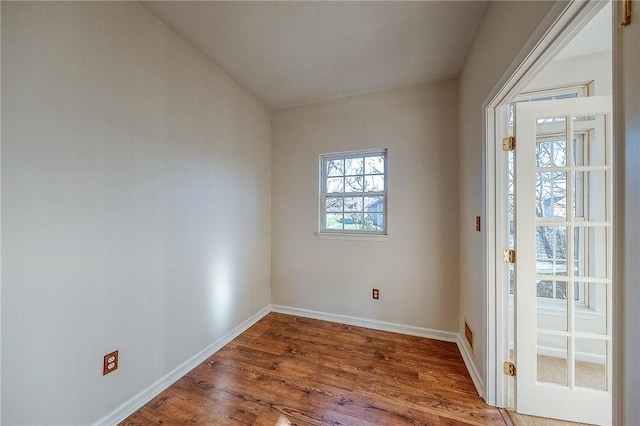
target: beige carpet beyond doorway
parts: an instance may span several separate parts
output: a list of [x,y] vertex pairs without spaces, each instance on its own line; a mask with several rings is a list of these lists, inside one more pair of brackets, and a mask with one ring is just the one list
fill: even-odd
[[[575,368],[576,380],[576,385],[589,388],[606,390],[606,374],[605,365],[582,362],[576,362]],[[538,381],[543,382],[561,384],[566,385],[567,368],[565,359],[538,355]],[[584,424],[520,414],[512,410],[507,410],[509,416],[515,426],[588,426]],[[513,393],[510,397],[510,401],[513,401]]]

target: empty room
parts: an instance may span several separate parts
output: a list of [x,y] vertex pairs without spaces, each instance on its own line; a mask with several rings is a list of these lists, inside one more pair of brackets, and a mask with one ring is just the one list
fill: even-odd
[[639,276],[640,142],[640,4],[636,1],[207,1],[36,2],[2,0],[1,5],[1,142],[0,423],[6,425],[212,424],[217,425],[508,425],[569,424],[635,425],[640,417],[640,343]]

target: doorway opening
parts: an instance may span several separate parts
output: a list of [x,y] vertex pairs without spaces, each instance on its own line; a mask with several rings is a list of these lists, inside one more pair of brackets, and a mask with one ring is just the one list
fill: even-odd
[[[594,2],[572,2],[542,42],[487,107],[487,229],[495,229],[495,239],[487,239],[487,281],[490,301],[488,307],[487,402],[514,410],[518,409],[517,378],[503,374],[503,362],[513,362],[517,372],[535,372],[534,383],[550,393],[566,388],[611,393],[611,294],[610,275],[588,281],[578,278],[596,275],[593,271],[611,264],[611,251],[602,248],[606,241],[611,248],[610,216],[598,222],[607,234],[603,240],[593,222],[576,223],[589,212],[607,211],[606,203],[611,203],[611,170],[591,170],[584,161],[585,155],[592,155],[587,147],[596,144],[595,130],[589,126],[591,116],[584,116],[584,123],[576,123],[577,117],[550,114],[537,121],[536,167],[552,166],[547,172],[539,172],[531,183],[536,204],[527,220],[558,220],[557,224],[549,222],[535,228],[529,262],[534,266],[528,296],[535,310],[532,318],[534,334],[528,335],[528,349],[535,352],[534,358],[518,357],[518,338],[525,339],[517,324],[518,264],[503,262],[503,250],[516,250],[518,245],[517,163],[514,151],[502,152],[501,139],[515,135],[517,105],[612,95],[612,3]],[[563,412],[552,417],[604,424],[611,423],[611,407],[607,407],[607,414],[588,417]],[[604,330],[604,337],[593,340],[591,334],[583,334],[594,330]],[[610,132],[610,111],[599,132]],[[609,140],[602,143],[602,150],[611,149]],[[545,416],[549,411],[541,410],[529,414]],[[571,220],[559,220],[562,215],[571,216]],[[584,406],[585,412],[595,408]]]

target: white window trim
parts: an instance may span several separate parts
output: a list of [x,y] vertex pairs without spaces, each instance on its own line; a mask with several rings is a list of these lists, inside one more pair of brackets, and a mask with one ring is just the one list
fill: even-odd
[[[370,149],[328,153],[320,155],[319,160],[318,213],[318,230],[315,234],[320,239],[349,240],[372,241],[385,241],[389,238],[388,231],[388,148],[378,148],[376,149]],[[324,163],[326,159],[337,158],[344,159],[361,157],[383,155],[385,159],[384,166],[384,190],[379,193],[383,195],[383,211],[384,229],[379,231],[363,230],[336,230],[324,229],[324,220],[325,216],[324,201],[326,196],[325,189]],[[359,194],[367,194],[365,193],[354,193],[354,195]]]

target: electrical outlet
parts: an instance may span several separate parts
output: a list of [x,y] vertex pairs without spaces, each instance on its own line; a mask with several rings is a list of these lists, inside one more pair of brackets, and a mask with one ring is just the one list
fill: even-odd
[[475,223],[475,227],[476,231],[481,231],[481,218],[480,216],[476,216]]
[[114,371],[118,368],[118,350],[115,351],[110,353],[104,356],[103,367],[103,375],[109,374],[110,373]]
[[372,298],[378,300],[379,298],[379,289],[374,288],[372,291]]

